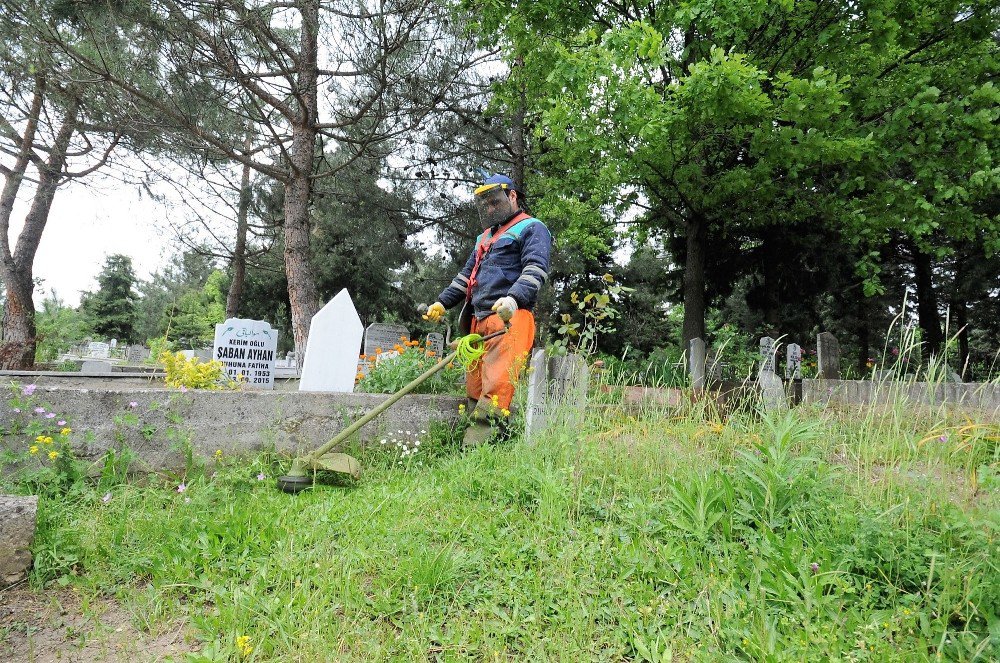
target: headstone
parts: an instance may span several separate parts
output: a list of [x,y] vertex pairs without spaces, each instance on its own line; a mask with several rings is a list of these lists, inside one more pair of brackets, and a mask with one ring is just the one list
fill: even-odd
[[531,356],[525,429],[525,439],[530,441],[555,422],[555,418],[561,415],[561,421],[568,425],[577,425],[581,423],[586,406],[589,381],[589,372],[585,359],[580,355],[548,357],[544,349],[537,349]]
[[444,358],[445,342],[445,338],[443,334],[435,332],[433,332],[426,335],[427,350],[433,352],[435,357]]
[[233,379],[240,379],[247,388],[273,390],[277,349],[278,331],[274,329],[265,321],[231,318],[215,326],[215,338],[210,359],[221,361],[228,376]]
[[106,343],[96,342],[92,342],[88,344],[87,352],[87,356],[94,358],[105,359],[110,358],[110,345]]
[[82,363],[80,373],[84,375],[107,375],[112,373],[112,365],[110,361],[106,361],[89,359],[85,359]]
[[211,361],[214,355],[214,348],[203,348],[201,349],[194,350],[194,357],[198,358],[200,361],[205,362]]
[[129,345],[126,350],[126,362],[132,364],[138,364],[145,360],[149,355],[149,350],[143,346],[138,344],[134,345]]
[[720,350],[716,349],[711,354],[707,361],[705,381],[706,386],[719,383],[723,377],[723,368],[722,355]]
[[304,358],[299,386],[299,391],[353,392],[359,354],[361,350],[364,328],[348,292],[344,288],[313,317]]
[[840,361],[839,344],[836,338],[830,332],[824,332],[817,335],[817,355],[818,371],[817,378],[839,380],[840,378]]
[[773,371],[761,370],[758,374],[758,385],[761,391],[762,399],[762,404],[765,411],[769,412],[784,411],[787,407],[787,400],[782,381]]
[[409,331],[404,325],[379,323],[375,323],[368,326],[364,334],[364,344],[363,355],[374,355],[377,347],[384,351],[388,351],[397,345],[410,340]]
[[759,342],[761,365],[761,371],[775,372],[776,359],[775,354],[775,341],[772,337],[766,336],[761,338]]
[[801,370],[801,347],[794,343],[790,343],[786,349],[785,379],[798,380],[802,379]]
[[689,346],[689,354],[688,358],[690,375],[693,389],[700,390],[705,388],[706,368],[706,349],[704,341],[700,338],[690,339]]
[[23,579],[31,568],[32,562],[31,548],[36,527],[38,496],[22,496],[0,495],[0,586],[7,587]]
[[117,339],[111,339],[110,343],[109,341],[109,347],[114,350],[117,346]]

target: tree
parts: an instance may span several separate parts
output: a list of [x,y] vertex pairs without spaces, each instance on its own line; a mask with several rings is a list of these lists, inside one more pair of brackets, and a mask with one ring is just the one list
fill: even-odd
[[[57,189],[71,179],[84,177],[105,166],[131,124],[128,118],[131,106],[107,89],[91,84],[86,74],[69,59],[40,46],[25,26],[26,21],[58,21],[83,49],[92,43],[87,35],[74,31],[72,21],[88,12],[87,7],[45,1],[9,11],[6,1],[0,14],[0,160],[3,185],[0,195],[0,274],[6,293],[3,321],[3,344],[0,348],[0,368],[26,368],[34,361],[36,341],[33,295],[33,262]],[[31,202],[13,248],[10,241],[11,219],[19,196],[29,192]],[[113,36],[103,40],[104,47],[117,57],[122,41]]]
[[[283,230],[284,260],[295,346],[304,349],[310,321],[319,306],[314,267],[309,263],[314,182],[335,171],[316,172],[326,142],[344,152],[346,165],[371,147],[417,127],[427,109],[422,100],[436,98],[417,74],[435,56],[435,45],[445,8],[432,0],[390,0],[374,8],[343,1],[295,0],[279,3],[155,0],[148,5],[113,5],[109,14],[127,13],[126,23],[136,20],[144,24],[148,39],[159,39],[161,59],[151,70],[162,74],[159,93],[153,94],[134,82],[134,72],[114,66],[96,49],[81,49],[62,38],[61,32],[44,23],[33,23],[33,34],[115,88],[123,90],[184,141],[198,143],[218,155],[247,166],[281,183],[283,190]],[[264,142],[246,150],[246,128],[261,128]],[[321,50],[330,63],[321,67]]]
[[[894,229],[920,241],[935,224],[948,217],[960,232],[997,223],[976,210],[975,201],[996,188],[996,91],[990,82],[996,71],[998,15],[991,3],[924,2],[917,16],[908,4],[891,1],[861,3],[838,2],[669,4],[590,4],[585,8],[555,0],[498,7],[467,3],[480,10],[482,34],[503,34],[508,60],[524,62],[515,72],[527,85],[527,97],[541,113],[545,147],[538,167],[548,174],[546,207],[563,211],[584,237],[602,237],[614,216],[640,209],[646,226],[683,240],[684,340],[704,335],[713,250],[728,245],[730,258],[760,242],[761,303],[772,326],[778,307],[774,244],[805,222],[822,224],[851,247],[866,295],[879,291],[877,251]],[[911,149],[915,129],[921,142]]]
[[134,290],[137,280],[133,270],[131,258],[120,254],[109,255],[98,277],[98,290],[94,293],[85,293],[81,299],[81,308],[86,312],[95,333],[105,338],[131,343],[137,340],[135,327],[137,296]]

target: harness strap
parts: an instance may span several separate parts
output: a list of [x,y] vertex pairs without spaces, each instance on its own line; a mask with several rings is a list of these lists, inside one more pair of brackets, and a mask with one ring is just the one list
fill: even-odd
[[470,274],[466,295],[467,301],[471,302],[473,290],[476,284],[476,277],[481,263],[489,252],[494,244],[502,235],[519,222],[533,217],[522,211],[491,235],[487,235],[491,232],[489,228],[480,236],[477,243],[475,260],[473,268]]

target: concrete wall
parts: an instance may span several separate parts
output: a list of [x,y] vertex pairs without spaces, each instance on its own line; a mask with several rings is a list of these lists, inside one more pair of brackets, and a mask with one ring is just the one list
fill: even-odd
[[[226,454],[247,454],[270,448],[292,452],[315,449],[387,398],[383,395],[331,393],[261,392],[168,391],[161,389],[88,389],[38,386],[33,398],[48,410],[69,421],[77,457],[97,462],[108,449],[128,445],[150,469],[182,467],[188,442],[195,453],[209,457],[219,450]],[[357,437],[364,443],[379,439],[391,430],[427,430],[431,421],[456,421],[461,397],[410,394],[360,430]],[[38,416],[31,413],[14,414],[8,406],[1,407],[0,426],[7,431],[15,420]],[[28,441],[24,435],[3,439],[2,445],[27,445]]]
[[946,405],[963,409],[975,410],[989,418],[1000,418],[1000,385],[971,383],[936,383],[848,380],[813,380],[807,379],[802,381],[802,399],[804,403],[865,404],[881,404],[903,401],[910,404],[933,406]]

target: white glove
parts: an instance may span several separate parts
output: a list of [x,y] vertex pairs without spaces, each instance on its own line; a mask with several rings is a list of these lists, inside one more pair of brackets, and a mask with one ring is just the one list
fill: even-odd
[[491,309],[505,322],[509,321],[518,307],[516,300],[510,296],[506,296],[497,300]]

